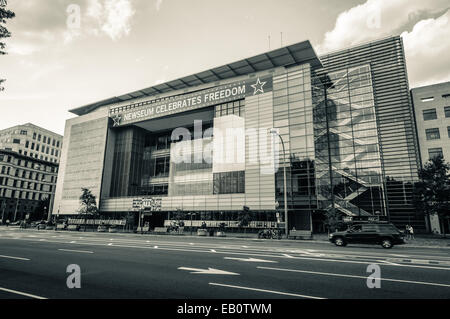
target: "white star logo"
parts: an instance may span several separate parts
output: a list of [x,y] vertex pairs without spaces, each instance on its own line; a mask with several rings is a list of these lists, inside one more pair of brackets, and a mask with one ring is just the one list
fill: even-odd
[[121,119],[122,119],[120,115],[117,115],[112,118],[114,122],[113,126],[119,126],[120,124]]
[[259,92],[264,93],[263,86],[267,83],[265,82],[261,82],[259,78],[258,78],[256,83],[253,85],[250,86],[254,88],[254,90],[255,90],[253,95],[255,95]]

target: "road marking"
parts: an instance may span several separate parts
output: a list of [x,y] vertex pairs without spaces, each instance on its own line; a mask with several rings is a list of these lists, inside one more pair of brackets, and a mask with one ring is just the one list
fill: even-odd
[[215,253],[217,251],[213,249],[210,249],[212,250],[210,251]]
[[14,290],[4,288],[0,287],[0,290],[3,291],[11,293],[25,296],[37,299],[47,299],[47,298],[39,296],[26,293]]
[[[329,276],[342,277],[350,278],[367,279],[367,277],[365,276],[351,275],[331,273],[318,272],[302,270],[292,269],[275,268],[269,267],[258,266],[257,268],[261,269],[281,271],[288,272],[294,272],[312,274]],[[426,285],[446,287],[450,287],[450,285],[448,284],[435,283],[427,282],[413,281],[396,279],[388,278],[380,278],[380,280],[385,281],[399,282],[406,283]]]
[[159,248],[157,247],[159,246],[154,246],[155,249]]
[[76,241],[72,241],[69,243],[76,243]]
[[237,273],[235,273],[221,270],[208,267],[210,268],[206,269],[192,268],[184,267],[180,267],[177,269],[182,270],[186,270],[191,272],[191,274],[204,274],[223,275],[240,275]]
[[376,260],[379,262],[384,263],[395,266],[400,266],[399,264],[387,261],[388,260]]
[[286,254],[284,254],[282,255],[288,258],[295,258],[293,256]]
[[239,286],[229,285],[217,283],[209,283],[209,285],[226,287],[231,288],[241,289],[245,290],[249,290],[268,293],[275,294],[290,296],[305,298],[312,299],[327,299],[321,297],[311,296],[298,294],[283,292],[270,290],[255,288]]
[[19,260],[29,261],[31,260],[27,258],[17,257],[12,256],[0,255],[0,258],[14,259]]
[[71,252],[86,253],[93,254],[93,252],[91,251],[78,250],[62,249],[57,249],[60,251]]
[[246,258],[228,257],[224,257],[224,259],[233,260],[235,260],[247,262],[251,262],[268,263],[277,263],[277,261],[267,260],[252,258]]
[[[217,252],[218,254],[241,255],[260,257],[279,258],[288,258],[300,260],[322,261],[331,262],[349,263],[358,264],[368,264],[368,261],[361,261],[351,260],[337,259],[310,257],[302,257],[298,256],[292,257],[288,257],[284,255],[274,255],[275,252],[268,251],[267,253],[247,252],[238,251],[234,252],[228,251],[230,252]],[[385,263],[375,262],[376,264],[380,264],[385,266],[400,267],[404,267],[428,269],[445,270],[449,271],[450,267],[447,268],[424,265],[400,264],[389,264]],[[174,248],[164,247],[160,250],[175,251],[191,252],[206,253],[210,253],[210,249],[206,250],[192,249]],[[87,242],[78,242],[77,245],[92,245],[103,246],[105,243],[97,243],[97,241],[101,241],[101,239],[87,238]],[[130,248],[147,249],[152,247],[145,246],[141,246],[126,244],[122,244],[122,241],[115,243],[115,247]],[[34,241],[36,240],[25,238],[21,238],[19,240],[30,241]],[[47,241],[50,242],[64,244],[63,242],[59,241]],[[2,239],[10,240],[13,238],[3,238]],[[112,243],[109,243],[108,246],[112,246]],[[196,246],[199,248],[204,248],[200,247]],[[238,248],[238,246],[233,248]]]

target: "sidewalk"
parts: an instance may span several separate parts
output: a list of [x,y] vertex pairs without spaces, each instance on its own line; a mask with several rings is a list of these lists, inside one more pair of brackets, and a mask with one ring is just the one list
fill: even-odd
[[[188,230],[182,234],[169,234],[145,233],[141,236],[166,237],[168,236],[173,238],[177,237],[186,238],[192,237],[197,238],[207,238],[212,240],[216,239],[245,240],[249,240],[253,241],[257,240],[264,241],[285,242],[294,243],[329,243],[328,234],[313,234],[313,238],[301,240],[302,239],[258,239],[257,233],[235,233],[227,232],[225,237],[211,237],[207,236],[205,237],[197,236],[194,231],[191,237],[191,234]],[[406,240],[406,247],[419,248],[441,248],[450,249],[450,235],[446,238],[430,234],[421,234],[415,235],[415,239]],[[141,235],[140,232],[135,233],[133,232],[119,232],[115,233],[99,233],[102,234],[109,234],[110,236],[119,235],[125,236],[130,235]],[[0,227],[4,230],[10,229],[13,230],[20,230],[19,226],[11,226],[7,227],[1,224]],[[73,233],[73,231],[60,230],[57,232],[68,232]],[[91,234],[98,232],[87,231],[86,233]],[[45,231],[50,232],[50,230],[39,230],[45,233]],[[35,230],[33,229],[25,229],[28,230]],[[81,230],[80,233],[84,233]]]

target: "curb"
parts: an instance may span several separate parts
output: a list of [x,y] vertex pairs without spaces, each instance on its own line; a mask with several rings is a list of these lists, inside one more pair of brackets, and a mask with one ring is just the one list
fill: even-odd
[[[250,237],[201,237],[193,235],[186,234],[178,235],[172,235],[168,234],[164,235],[152,234],[126,233],[112,233],[84,232],[67,231],[63,230],[58,231],[52,230],[44,230],[26,229],[22,229],[18,227],[13,227],[13,229],[20,229],[25,231],[48,232],[62,232],[86,234],[102,234],[112,236],[120,235],[121,236],[133,235],[136,236],[147,236],[165,238],[163,237],[180,238],[208,238],[212,240],[240,240],[258,242],[300,243],[324,244],[330,242],[327,240],[307,240],[285,239],[262,239]],[[407,243],[404,245],[397,245],[396,247],[420,248],[429,249],[450,249],[450,244],[447,246],[438,246],[434,245],[430,246],[412,245]],[[4,229],[9,229],[5,227]],[[9,228],[11,229],[11,225]]]

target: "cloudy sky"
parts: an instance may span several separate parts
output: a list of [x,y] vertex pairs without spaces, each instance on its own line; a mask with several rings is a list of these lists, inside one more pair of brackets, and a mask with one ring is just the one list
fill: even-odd
[[412,87],[450,80],[450,6],[447,0],[249,0],[8,0],[8,6],[17,16],[6,24],[14,36],[7,40],[9,55],[0,57],[0,78],[7,78],[4,91],[0,93],[0,129],[29,122],[63,134],[65,120],[74,116],[67,110],[110,97],[140,89],[264,52],[271,48],[281,47],[281,31],[283,46],[309,39],[319,54],[394,34],[401,34],[404,39],[410,85]]

